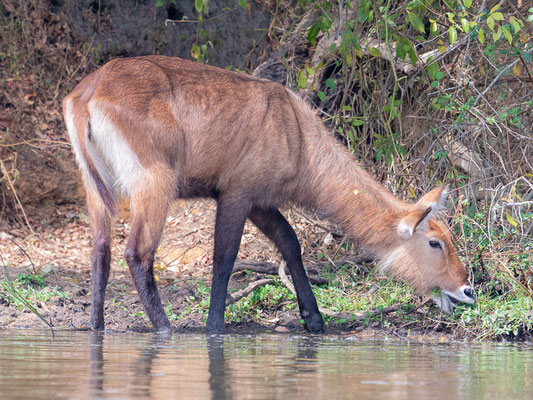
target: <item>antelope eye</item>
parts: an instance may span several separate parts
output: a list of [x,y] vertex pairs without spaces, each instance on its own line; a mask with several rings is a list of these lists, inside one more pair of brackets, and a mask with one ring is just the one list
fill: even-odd
[[430,239],[429,244],[432,248],[437,248],[442,249],[440,242],[432,240],[431,241]]

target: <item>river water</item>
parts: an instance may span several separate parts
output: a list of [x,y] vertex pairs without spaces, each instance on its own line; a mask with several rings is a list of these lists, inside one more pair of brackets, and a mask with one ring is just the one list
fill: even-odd
[[117,399],[140,398],[167,399],[444,399],[533,399],[533,344],[449,343],[385,340],[361,340],[350,336],[238,335],[213,336],[186,334],[165,337],[149,334],[101,334],[86,332],[56,332],[54,338],[49,331],[26,331],[0,330],[0,399],[75,399],[110,398]]

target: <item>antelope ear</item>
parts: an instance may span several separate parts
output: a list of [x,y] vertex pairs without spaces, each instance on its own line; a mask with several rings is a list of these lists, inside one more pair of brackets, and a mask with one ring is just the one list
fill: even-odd
[[448,182],[434,189],[427,193],[416,203],[418,207],[424,208],[431,207],[434,213],[437,213],[446,209],[447,200],[449,195],[452,182],[450,179]]
[[400,220],[397,229],[398,233],[401,238],[406,240],[412,237],[416,229],[424,219],[428,217],[432,210],[432,207],[428,207],[424,209],[418,209],[411,212],[406,216]]

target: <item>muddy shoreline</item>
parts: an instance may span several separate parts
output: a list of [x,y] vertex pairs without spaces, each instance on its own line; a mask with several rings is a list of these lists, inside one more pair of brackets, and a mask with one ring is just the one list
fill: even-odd
[[[5,268],[1,268],[0,278],[13,281],[23,279],[25,297],[55,329],[88,330],[90,325],[91,285],[90,269],[91,239],[83,208],[71,206],[58,208],[58,217],[52,224],[47,223],[38,234],[24,236],[23,231],[11,230],[0,239],[0,252]],[[214,201],[203,200],[192,202],[178,202],[167,222],[164,234],[157,253],[154,268],[159,291],[174,332],[179,333],[204,333],[211,277],[212,237],[215,208]],[[476,339],[476,335],[441,314],[438,308],[415,296],[401,300],[411,309],[400,309],[370,318],[360,318],[372,309],[362,310],[357,319],[345,318],[350,312],[342,312],[343,318],[325,318],[326,326],[324,334],[349,334],[358,337],[413,339],[448,341]],[[239,314],[239,307],[227,306],[226,333],[239,334],[273,333],[306,334],[298,313],[296,299],[278,281],[275,275],[246,271],[233,273],[229,286],[230,293],[247,288],[250,283],[268,277],[273,277],[275,298],[249,299],[258,295],[254,292],[240,301],[248,301],[251,305]],[[122,210],[121,217],[115,226],[110,280],[108,284],[104,311],[106,332],[151,332],[151,325],[146,317],[123,256],[129,228],[128,210]],[[304,264],[316,265],[321,253],[338,253],[344,257],[353,256],[353,247],[342,248],[342,238],[331,238],[323,228],[309,223],[296,213],[285,210],[302,243]],[[325,292],[329,295],[341,297],[345,279],[362,286],[360,290],[347,292],[355,302],[362,297],[373,298],[372,291],[390,278],[377,276],[364,277],[364,268],[329,272],[316,280],[325,287],[336,284],[337,292]],[[281,258],[272,244],[250,224],[246,224],[239,254],[239,260],[253,260],[273,266],[281,263]],[[0,298],[0,329],[47,329],[46,325],[33,313],[5,295],[5,289]],[[531,332],[521,332],[517,337],[499,337],[504,340],[531,340]],[[38,282],[31,281],[35,276],[40,277]]]

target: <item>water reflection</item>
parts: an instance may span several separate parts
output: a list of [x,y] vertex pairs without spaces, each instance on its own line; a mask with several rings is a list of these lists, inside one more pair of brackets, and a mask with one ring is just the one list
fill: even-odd
[[[152,383],[153,377],[158,375],[152,372],[154,362],[157,358],[159,353],[167,347],[172,335],[170,334],[155,334],[153,335],[146,335],[146,343],[139,347],[137,357],[131,361],[131,378],[128,386],[128,393],[131,397],[152,398]],[[90,344],[90,391],[91,397],[96,398],[100,397],[108,391],[105,385],[105,376],[104,343],[106,335],[102,332],[89,332]]]
[[101,332],[90,332],[90,380],[91,395],[96,396],[103,392],[104,384],[104,368],[103,370],[104,363],[103,352],[104,334]]
[[385,398],[389,399],[426,398],[451,400],[468,397],[481,398],[533,398],[533,347],[528,345],[470,344],[447,344],[375,341],[358,341],[353,338],[320,336],[224,336],[180,335],[168,336],[145,334],[58,333],[54,339],[46,333],[14,333],[0,330],[0,391],[2,398],[33,398],[38,399],[61,398],[149,398],[274,399],[281,398],[302,399]]
[[230,386],[226,386],[226,370],[224,350],[224,338],[220,336],[216,335],[207,337],[207,347],[209,363],[208,362],[209,381],[209,385],[211,393],[211,397],[213,400],[218,399],[223,400],[232,399],[231,390]]

